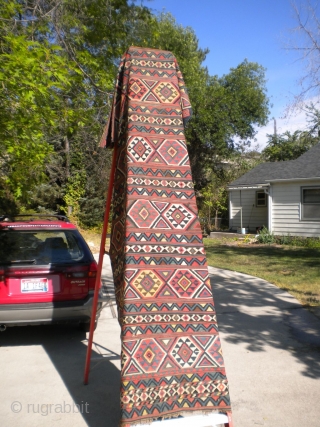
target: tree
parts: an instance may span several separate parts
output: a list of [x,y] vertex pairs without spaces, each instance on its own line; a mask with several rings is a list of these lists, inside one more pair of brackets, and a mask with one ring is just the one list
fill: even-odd
[[228,206],[228,184],[242,175],[258,165],[262,160],[260,153],[254,150],[250,150],[243,153],[234,152],[228,159],[216,164],[215,170],[208,170],[207,173],[208,184],[200,190],[198,197],[199,213],[200,217],[204,219],[205,226],[208,232],[220,228],[219,218],[227,218]]
[[52,150],[45,137],[45,127],[54,125],[58,118],[57,111],[52,108],[53,103],[59,99],[61,92],[69,87],[68,77],[73,70],[73,63],[65,62],[61,56],[59,47],[55,45],[30,39],[25,32],[24,23],[15,21],[15,16],[22,14],[22,8],[20,4],[14,1],[1,3],[0,14],[3,18],[0,22],[0,134],[0,157],[1,167],[5,172],[2,178],[15,197],[25,202],[26,195],[31,183],[41,182],[44,178],[44,165],[46,157]]
[[0,95],[0,154],[2,187],[8,189],[23,206],[35,209],[67,210],[69,205],[84,224],[88,218],[93,200],[95,207],[92,221],[102,220],[104,195],[108,185],[109,151],[97,152],[97,144],[108,115],[119,59],[128,46],[135,45],[171,50],[176,56],[184,77],[195,115],[187,128],[188,147],[197,192],[209,182],[208,174],[219,162],[247,143],[254,135],[254,125],[264,124],[267,115],[268,105],[264,84],[264,69],[257,64],[245,61],[224,77],[211,76],[202,64],[209,50],[199,48],[198,41],[192,28],[179,26],[170,14],[152,15],[149,9],[126,0],[64,0],[9,0],[0,5],[1,18],[0,25]]
[[266,123],[269,111],[268,107],[269,103],[266,93],[264,73],[264,69],[259,64],[246,61],[231,69],[229,74],[225,75],[220,78],[216,76],[207,79],[203,95],[194,101],[194,115],[187,133],[191,163],[195,172],[196,189],[200,190],[207,183],[206,170],[207,166],[214,171],[221,160],[229,158],[234,152],[240,152],[249,145],[256,132],[255,126],[261,126]]
[[0,37],[1,60],[0,71],[0,100],[1,104],[0,119],[0,158],[3,174],[2,179],[9,185],[14,197],[30,207],[44,206],[56,210],[69,203],[76,209],[79,197],[86,197],[89,182],[100,182],[98,197],[103,198],[107,186],[106,169],[101,166],[108,164],[110,154],[104,150],[97,159],[96,149],[109,109],[118,59],[132,40],[132,28],[136,22],[148,15],[147,9],[130,4],[125,0],[113,0],[107,1],[61,0],[31,0],[27,2],[20,0],[12,0],[1,4]]
[[191,102],[193,113],[186,132],[189,154],[195,187],[197,191],[206,186],[208,182],[207,169],[214,169],[216,163],[231,156],[233,152],[249,145],[256,132],[255,127],[265,125],[267,121],[269,112],[269,103],[266,92],[265,81],[265,69],[258,64],[245,60],[226,75],[221,77],[209,75],[207,68],[202,64],[210,50],[199,48],[197,37],[192,28],[179,26],[169,13],[162,13],[156,17],[150,16],[149,21],[141,21],[142,27],[138,31],[143,35],[142,46],[156,47],[171,51],[176,56],[184,78]]
[[318,97],[320,94],[320,32],[319,3],[311,0],[304,0],[304,1],[299,8],[294,2],[292,5],[294,12],[297,26],[294,30],[295,36],[295,40],[290,42],[287,49],[296,51],[300,58],[300,59],[305,65],[305,73],[301,79],[301,92],[296,96],[293,107],[300,107],[305,101],[314,96]]
[[283,134],[279,135],[268,135],[268,142],[266,148],[262,151],[262,155],[265,160],[272,162],[276,161],[280,161],[295,160],[315,145],[319,143],[320,140],[318,136],[314,136],[308,131],[295,131],[293,134],[288,131]]

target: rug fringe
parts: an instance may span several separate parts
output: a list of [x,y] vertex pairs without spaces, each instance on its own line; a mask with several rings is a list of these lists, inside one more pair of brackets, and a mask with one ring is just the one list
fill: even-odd
[[233,425],[231,420],[231,411],[226,409],[226,410],[221,409],[212,411],[211,409],[206,410],[202,409],[202,410],[191,411],[191,412],[182,411],[164,415],[159,417],[149,417],[142,419],[135,420],[128,423],[127,421],[120,421],[119,427],[133,427],[136,425],[149,425],[155,421],[159,421],[169,419],[180,418],[184,418],[193,416],[202,415],[207,416],[211,414],[224,414],[228,416],[229,424],[230,427],[234,426]]

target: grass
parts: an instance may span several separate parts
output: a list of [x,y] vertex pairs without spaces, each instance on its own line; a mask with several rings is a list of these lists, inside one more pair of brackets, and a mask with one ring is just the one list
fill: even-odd
[[208,263],[211,266],[236,271],[258,277],[262,278],[279,287],[287,291],[297,298],[303,305],[310,306],[320,306],[320,248],[313,249],[288,246],[284,246],[245,244],[238,242],[231,242],[215,239],[204,239]]
[[[78,229],[86,241],[90,248],[93,254],[94,253],[99,253],[100,251],[101,237],[101,231],[92,229],[88,230],[89,229],[83,229],[78,226],[77,227]],[[106,240],[105,248],[108,249],[110,244],[110,240],[108,237]]]
[[[265,279],[266,280],[282,289],[286,290],[299,300],[303,305],[310,306],[320,307],[320,248],[306,248],[287,246],[263,245],[247,244],[247,240],[241,241],[232,241],[225,239],[212,239],[206,238],[204,242],[207,256],[208,264],[214,267],[236,271]],[[89,245],[93,253],[99,253],[100,248],[101,234],[100,230],[79,230]],[[107,238],[105,247],[108,248],[110,243],[109,239]]]

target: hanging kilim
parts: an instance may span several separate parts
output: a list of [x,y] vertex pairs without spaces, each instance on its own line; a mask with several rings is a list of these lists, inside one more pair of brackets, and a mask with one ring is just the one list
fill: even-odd
[[214,306],[199,222],[188,155],[184,133],[184,127],[191,114],[190,103],[176,59],[171,52],[144,48],[131,47],[123,57],[120,65],[112,111],[101,144],[118,149],[113,200],[113,218],[110,251],[122,337],[121,400],[122,417],[120,425],[124,426],[187,414],[193,412],[230,412],[230,402],[228,384],[221,349]]

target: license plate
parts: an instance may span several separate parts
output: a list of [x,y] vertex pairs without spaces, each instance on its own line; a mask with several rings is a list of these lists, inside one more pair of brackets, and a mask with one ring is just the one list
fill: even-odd
[[30,293],[28,292],[37,293],[41,293],[48,292],[48,279],[44,278],[40,279],[22,279],[21,282],[21,292],[24,293]]

